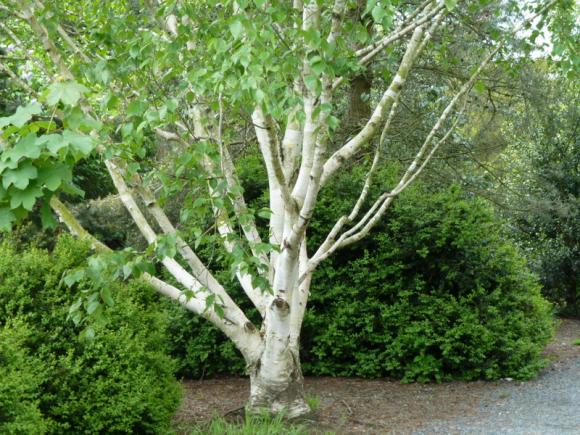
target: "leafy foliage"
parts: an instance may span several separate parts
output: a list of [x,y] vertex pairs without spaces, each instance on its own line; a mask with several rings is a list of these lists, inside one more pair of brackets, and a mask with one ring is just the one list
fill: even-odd
[[275,417],[267,416],[259,416],[247,415],[242,424],[237,424],[228,422],[221,418],[214,418],[208,424],[196,426],[191,433],[193,435],[267,435],[277,433],[284,433],[290,435],[301,435],[310,433],[307,427],[300,425],[290,424],[282,414]]
[[515,187],[507,192],[508,207],[504,210],[504,215],[511,220],[517,238],[527,255],[531,267],[540,277],[546,297],[555,303],[561,314],[580,317],[580,210],[580,147],[578,129],[580,122],[580,112],[576,103],[579,88],[578,83],[570,81],[555,73],[547,80],[551,70],[538,65],[521,77],[523,105],[516,106],[517,113],[513,115],[514,129],[519,133],[510,135],[511,145],[501,162],[507,167],[506,181]]
[[[99,125],[96,121],[82,114],[78,108],[69,107],[77,102],[86,88],[73,82],[54,84],[49,91],[47,100],[54,110],[48,119],[35,119],[34,115],[41,113],[42,107],[38,102],[34,101],[23,107],[19,107],[13,115],[0,119],[0,125],[3,135],[12,139],[13,146],[3,146],[0,156],[0,175],[2,179],[0,190],[0,228],[10,229],[13,223],[27,215],[38,201],[45,207],[55,191],[60,190],[72,195],[77,195],[83,193],[73,181],[72,168],[76,162],[89,156],[95,147],[96,139],[86,133]],[[62,132],[53,116],[61,100],[65,105],[63,109]],[[52,216],[49,212],[41,215],[45,221],[45,226],[55,225]],[[39,131],[46,133],[38,136]]]
[[79,331],[67,317],[69,307],[76,298],[75,292],[60,284],[64,272],[83,264],[88,253],[87,245],[68,237],[61,237],[52,253],[30,247],[18,252],[5,241],[0,245],[0,320],[5,334],[25,337],[13,345],[16,349],[11,358],[20,358],[23,363],[2,360],[0,366],[13,379],[16,373],[21,377],[21,386],[2,393],[1,410],[12,402],[27,406],[11,421],[30,420],[38,413],[41,417],[39,431],[45,426],[49,433],[75,432],[80,433],[159,433],[167,430],[171,416],[179,404],[180,390],[173,376],[173,363],[164,352],[168,348],[164,332],[167,319],[150,308],[156,298],[153,291],[136,282],[124,286],[118,285],[110,289],[116,300],[106,320],[93,324],[95,334],[92,339],[79,339]]

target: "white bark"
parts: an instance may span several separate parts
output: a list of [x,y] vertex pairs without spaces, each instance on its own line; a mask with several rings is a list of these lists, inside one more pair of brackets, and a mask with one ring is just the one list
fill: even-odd
[[382,123],[386,115],[390,110],[395,100],[399,95],[406,80],[420,46],[424,30],[420,25],[414,32],[397,72],[390,85],[383,95],[376,107],[371,117],[361,131],[341,148],[332,155],[324,165],[324,171],[321,184],[324,185],[334,173],[364,145],[373,138],[379,127]]
[[[262,315],[264,316],[270,296],[261,292],[260,288],[254,287],[251,275],[242,271],[238,265],[236,273],[237,278],[246,294]],[[222,237],[225,248],[231,253],[236,245],[227,238],[235,234],[226,210],[222,208],[214,207],[214,211],[217,229]],[[206,129],[203,123],[203,117],[199,108],[195,106],[192,111],[194,126],[194,136],[200,138],[205,138],[209,137]],[[217,174],[213,163],[209,158],[205,158],[203,162],[205,169],[210,175],[217,176]],[[220,193],[215,192],[214,188],[208,187],[210,197],[219,197]]]

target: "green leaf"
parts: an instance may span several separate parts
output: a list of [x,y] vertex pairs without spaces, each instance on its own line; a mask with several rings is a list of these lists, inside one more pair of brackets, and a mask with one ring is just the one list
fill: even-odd
[[66,116],[66,124],[68,128],[75,129],[83,128],[94,129],[98,129],[102,128],[102,123],[89,116],[85,115],[83,111],[77,107],[73,107],[70,111]]
[[456,6],[458,2],[458,0],[444,0],[445,5],[447,9],[448,10],[450,11],[454,9]]
[[148,108],[148,104],[144,101],[139,100],[135,100],[130,103],[127,107],[127,108],[126,112],[128,116],[139,116],[143,114],[147,109]]
[[104,302],[109,306],[113,306],[114,305],[114,301],[112,297],[110,288],[109,287],[105,287],[101,289],[101,297]]
[[177,250],[176,246],[177,242],[177,234],[168,234],[166,235],[162,235],[157,237],[157,243],[155,251],[157,256],[161,259],[168,257],[171,258],[175,257]]
[[133,272],[133,265],[132,261],[127,263],[122,266],[123,277],[125,280],[129,278]]
[[3,173],[2,180],[2,184],[5,190],[12,185],[21,190],[26,189],[29,184],[31,179],[37,178],[38,174],[37,168],[33,166],[31,162],[26,162],[20,167],[16,169],[8,170]]
[[1,156],[0,167],[0,173],[4,172],[4,170],[9,169],[16,169],[18,166],[18,162],[11,159],[5,154]]
[[65,130],[62,135],[64,140],[68,143],[84,157],[88,156],[91,153],[95,146],[94,141],[92,137],[74,132],[69,130]]
[[52,84],[48,89],[47,103],[52,106],[57,105],[59,101],[65,104],[72,106],[78,104],[77,103],[84,94],[90,90],[84,86],[74,81],[70,81],[66,82],[60,82]]
[[19,141],[13,148],[9,150],[5,153],[5,157],[12,160],[17,162],[24,157],[28,158],[35,159],[39,157],[41,153],[41,148],[37,142],[37,137],[35,133],[30,133]]
[[95,332],[93,328],[91,327],[87,327],[79,334],[79,338],[82,340],[92,341],[95,337]]
[[309,75],[304,77],[304,82],[306,86],[308,89],[317,92],[320,88],[320,83],[319,78],[313,75]]
[[[85,271],[81,269],[78,269],[66,275],[63,280],[65,284],[69,287],[82,280],[85,276]],[[76,309],[80,308],[81,302],[82,304],[82,299],[78,299],[80,300],[72,306],[71,305],[71,310],[74,306],[78,307]]]
[[29,211],[32,211],[37,198],[43,196],[41,189],[36,186],[31,186],[24,190],[12,190],[10,197],[10,206],[13,210],[20,206]]
[[44,201],[40,210],[41,221],[43,229],[53,229],[57,227],[57,222],[55,218],[51,208],[48,201]]
[[11,231],[12,227],[12,222],[16,221],[16,218],[9,208],[5,207],[1,207],[0,210],[0,231]]
[[75,184],[72,182],[63,185],[62,188],[63,192],[73,195],[83,197],[85,192]]
[[37,140],[37,144],[46,144],[47,149],[53,154],[56,155],[60,149],[64,148],[68,146],[68,142],[64,140],[63,136],[59,134],[51,134],[49,135],[42,136]]
[[205,301],[205,305],[204,312],[206,312],[210,307],[214,305],[216,297],[216,295],[212,293],[207,297]]
[[225,315],[224,311],[222,306],[218,304],[214,304],[214,309],[217,315],[220,319],[223,319]]
[[107,64],[105,60],[101,60],[101,61],[97,63],[93,71],[95,75],[95,77],[99,79],[103,84],[108,84],[111,78],[111,73],[107,68]]
[[273,251],[274,249],[273,245],[272,245],[268,243],[256,243],[254,246],[254,251],[258,254],[263,254],[263,253],[267,254]]
[[87,304],[86,310],[89,315],[95,312],[101,305],[99,301],[97,300],[93,300]]
[[377,3],[373,9],[372,8],[371,14],[376,23],[380,23],[385,15],[386,17],[386,12],[385,10],[380,3]]
[[41,105],[37,102],[32,102],[27,105],[23,107],[18,107],[15,113],[8,117],[0,118],[0,128],[3,128],[7,125],[13,125],[19,128],[23,127],[33,116],[41,113],[42,109]]
[[[71,314],[79,310],[82,305],[83,300],[81,296],[80,298],[76,299],[78,300],[69,307],[69,314]],[[64,279],[66,280],[66,276]]]
[[40,168],[38,172],[38,181],[40,185],[45,185],[47,189],[54,192],[60,187],[63,182],[70,182],[72,179],[72,173],[70,169],[67,165],[60,163],[55,164],[50,166],[51,167]]
[[257,213],[258,216],[264,218],[264,219],[268,219],[271,217],[272,213],[272,212],[270,209],[266,208],[261,208]]
[[239,19],[237,19],[231,23],[229,27],[231,32],[235,39],[239,39],[241,35],[242,35],[244,31],[244,27],[242,23]]

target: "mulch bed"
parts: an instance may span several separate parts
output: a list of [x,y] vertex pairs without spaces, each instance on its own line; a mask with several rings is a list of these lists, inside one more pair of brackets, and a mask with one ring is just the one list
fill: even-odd
[[[363,433],[410,433],[435,420],[444,421],[459,416],[467,416],[476,413],[482,396],[500,387],[504,381],[492,382],[479,381],[473,382],[453,382],[438,384],[402,384],[396,380],[386,379],[371,380],[354,378],[340,378],[321,377],[305,379],[306,394],[317,397],[319,404],[314,421],[311,425],[313,434],[330,431],[340,434]],[[193,380],[183,380],[184,398],[181,409],[175,417],[176,426],[182,428],[207,421],[214,416],[223,415],[243,406],[249,394],[249,380],[245,378],[226,377],[199,381]],[[580,320],[563,319],[559,327],[556,337],[546,349],[544,354],[553,362],[544,370],[560,370],[570,359],[580,358],[580,347],[572,344],[574,340],[580,338]]]

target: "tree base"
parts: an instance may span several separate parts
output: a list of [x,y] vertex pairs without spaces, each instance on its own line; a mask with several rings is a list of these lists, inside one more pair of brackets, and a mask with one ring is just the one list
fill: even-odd
[[246,408],[249,413],[253,414],[282,415],[288,419],[294,419],[304,417],[311,414],[311,410],[305,400],[303,384],[303,379],[298,363],[293,368],[293,369],[285,379],[276,381],[264,377],[262,373],[257,373],[251,377],[251,393],[249,402]]
[[262,415],[281,416],[286,419],[291,420],[301,419],[310,416],[312,412],[307,403],[303,400],[299,401],[295,401],[291,403],[275,402],[267,406],[261,405],[257,405],[251,401],[249,402],[245,411],[253,415]]

